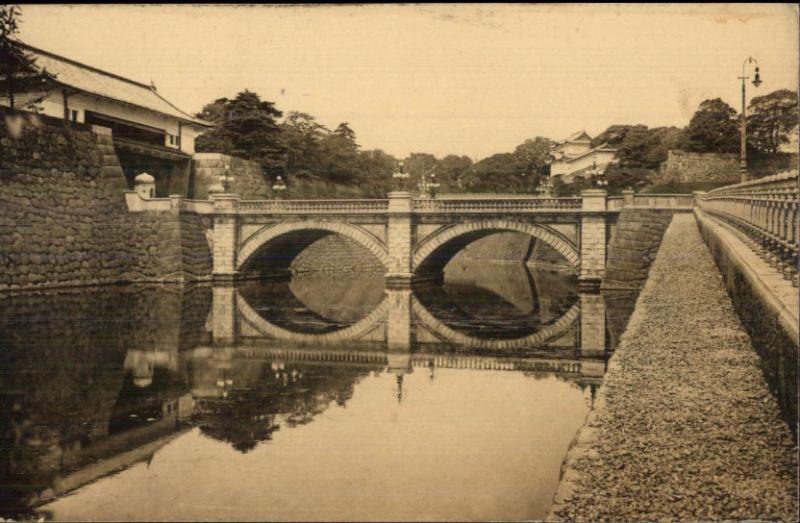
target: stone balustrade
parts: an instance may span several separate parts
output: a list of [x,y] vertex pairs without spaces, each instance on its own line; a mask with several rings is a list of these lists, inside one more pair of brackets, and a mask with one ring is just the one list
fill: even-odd
[[686,194],[634,194],[633,199],[633,207],[638,208],[663,209],[676,209],[691,210],[694,204],[692,195]]
[[[455,197],[451,198],[412,198],[410,212],[422,214],[449,213],[477,214],[486,213],[528,213],[582,211],[582,198],[518,197],[500,199]],[[389,209],[389,199],[282,200],[239,200],[236,214],[279,214],[283,215],[334,214],[363,214],[386,213]],[[690,210],[693,205],[693,195],[657,194],[636,194],[629,199],[622,196],[608,197],[605,211],[617,212],[626,207],[659,209]],[[175,208],[175,199],[179,200],[179,207],[181,211],[199,214],[214,214],[214,206],[211,200],[188,199],[174,196],[170,198],[146,198],[132,190],[125,193],[130,212],[165,211]]]
[[750,247],[763,259],[781,273],[797,287],[798,281],[798,171],[793,171],[716,189],[708,192],[695,192],[695,205],[704,212],[721,219],[743,233]]
[[335,200],[242,200],[239,204],[239,213],[244,214],[260,214],[264,213],[287,214],[333,214],[344,213],[348,214],[355,213],[385,213],[388,209],[388,199],[337,199]]
[[550,210],[554,211],[575,210],[580,210],[582,206],[582,198],[507,198],[499,199],[477,198],[455,198],[451,199],[435,198],[413,199],[413,211],[419,213],[489,213],[526,212],[530,211],[537,212]]

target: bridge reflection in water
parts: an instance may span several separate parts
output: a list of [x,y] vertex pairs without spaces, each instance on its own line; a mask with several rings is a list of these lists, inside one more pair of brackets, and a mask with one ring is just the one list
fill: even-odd
[[[455,278],[443,286],[434,285],[409,289],[383,289],[378,279],[360,289],[349,287],[352,303],[329,308],[327,298],[320,298],[297,283],[277,282],[239,287],[217,285],[213,290],[213,340],[216,345],[233,344],[255,340],[273,340],[302,345],[327,346],[367,344],[395,351],[432,349],[475,350],[482,354],[516,354],[549,353],[557,349],[571,350],[574,357],[603,358],[607,351],[604,298],[601,294],[577,293],[577,285],[564,284],[563,277],[532,271],[523,265],[515,268],[523,278],[521,285],[498,289],[472,281],[467,284]],[[536,280],[541,288],[550,283],[549,294],[537,290]],[[339,283],[350,286],[346,280]]]
[[[136,517],[136,513],[110,513],[103,493],[125,491],[131,506],[160,503],[143,497],[135,503],[145,479],[134,479],[148,471],[157,452],[186,453],[199,434],[249,454],[281,429],[307,425],[333,407],[349,405],[357,391],[376,386],[387,375],[393,387],[375,391],[397,405],[432,394],[422,383],[446,383],[456,395],[487,397],[487,387],[506,389],[508,381],[494,381],[490,376],[524,376],[537,380],[518,383],[507,390],[517,402],[520,394],[556,394],[549,401],[506,405],[510,409],[551,409],[517,419],[509,413],[498,423],[527,434],[535,429],[525,424],[529,418],[548,425],[561,408],[571,423],[552,431],[561,453],[585,415],[604,372],[608,342],[603,295],[578,294],[574,285],[560,276],[519,268],[499,279],[453,275],[441,286],[404,290],[382,289],[382,279],[299,278],[291,281],[197,288],[187,294],[131,288],[60,294],[3,303],[3,318],[22,318],[0,324],[0,337],[7,352],[1,371],[5,444],[0,448],[3,516],[37,515],[66,519]],[[532,462],[507,473],[508,481],[543,483],[536,502],[521,497],[515,512],[480,512],[487,517],[534,517],[545,512],[557,478],[560,454],[547,466]],[[212,512],[175,512],[174,505],[166,503],[148,516],[158,519],[215,518]],[[470,406],[465,414],[489,417],[507,407],[503,405]],[[565,398],[574,389],[582,407],[560,405],[555,398]],[[310,512],[296,516],[303,519],[328,519],[349,516],[333,511],[319,517]],[[527,469],[549,471],[546,480],[526,477]],[[180,483],[175,470],[161,466],[158,474]],[[246,520],[272,512],[254,512],[238,514]],[[234,518],[237,513],[229,508],[215,517]],[[57,314],[57,310],[78,311],[73,319]],[[389,516],[402,519],[414,514],[393,511]],[[521,278],[526,285],[496,283]],[[353,408],[364,408],[364,392]],[[80,488],[112,474],[96,486]],[[411,403],[406,409],[432,408]]]

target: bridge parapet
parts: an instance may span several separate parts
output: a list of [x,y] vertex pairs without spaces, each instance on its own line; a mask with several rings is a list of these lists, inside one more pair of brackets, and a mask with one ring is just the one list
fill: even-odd
[[502,213],[539,212],[546,211],[561,212],[565,210],[580,210],[582,206],[582,198],[540,198],[483,199],[477,198],[473,199],[459,198],[450,199],[432,198],[413,200],[413,212],[424,213]]
[[389,208],[389,199],[338,199],[336,200],[242,200],[239,205],[239,214],[260,214],[264,213],[275,214],[336,214],[367,213],[386,213]]
[[759,179],[719,188],[708,192],[695,192],[695,203],[700,210],[724,221],[742,233],[751,249],[797,287],[798,279],[798,171],[790,171]]

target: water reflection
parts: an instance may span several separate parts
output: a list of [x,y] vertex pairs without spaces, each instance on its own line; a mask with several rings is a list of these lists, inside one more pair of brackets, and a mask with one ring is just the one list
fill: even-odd
[[[477,276],[446,279],[444,288],[386,291],[378,279],[307,279],[232,287],[124,287],[10,296],[0,304],[1,389],[0,515],[75,519],[477,519],[536,518],[547,510],[565,448],[583,420],[604,372],[604,360],[595,358],[607,349],[603,296],[579,295],[557,276],[523,271],[528,290]],[[407,492],[416,496],[414,504],[400,503],[391,492]],[[454,484],[464,485],[457,496],[448,490]],[[241,499],[232,503],[231,488]]]
[[[214,289],[214,339],[218,342],[237,342],[250,339],[270,339],[293,343],[331,346],[355,343],[371,343],[394,349],[479,350],[506,355],[511,350],[530,354],[551,352],[556,349],[571,350],[572,355],[602,357],[608,349],[603,295],[578,294],[577,282],[573,276],[538,270],[520,266],[498,266],[500,283],[481,273],[446,275],[444,285],[430,285],[409,290],[384,289],[381,278],[358,280],[358,285],[350,285],[349,301],[338,310],[321,304],[332,303],[322,292],[293,292],[304,288],[294,280]],[[346,287],[346,280],[336,283]]]

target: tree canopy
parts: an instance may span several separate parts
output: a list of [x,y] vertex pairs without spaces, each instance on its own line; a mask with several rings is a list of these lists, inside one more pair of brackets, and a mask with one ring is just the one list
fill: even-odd
[[282,116],[282,112],[277,109],[273,102],[262,101],[257,94],[245,89],[233,99],[221,98],[207,105],[197,116],[217,124],[213,129],[198,137],[195,149],[201,152],[218,152],[236,156],[251,160],[259,161],[264,169],[270,171],[278,171],[285,165],[286,149],[280,139],[280,129],[276,119]]
[[[232,99],[220,98],[206,105],[198,116],[216,124],[216,128],[197,138],[197,151],[220,152],[260,161],[272,177],[281,174],[289,187],[287,195],[293,197],[379,197],[392,189],[392,176],[401,160],[379,149],[363,151],[357,140],[357,133],[348,122],[341,122],[332,130],[319,122],[310,114],[293,110],[284,115],[272,102],[264,101],[255,93],[245,90]],[[627,187],[641,188],[656,181],[656,171],[671,149],[705,152],[736,152],[739,146],[738,114],[720,98],[702,101],[686,128],[670,127],[649,127],[639,124],[614,124],[591,140],[593,148],[605,143],[617,149],[617,161],[606,170],[609,191],[617,192]],[[501,152],[476,161],[467,156],[451,154],[441,159],[427,152],[413,152],[403,159],[405,169],[410,175],[408,187],[417,190],[423,178],[435,173],[441,192],[503,192],[532,193],[549,173],[550,155],[554,142],[546,137],[534,137],[523,141],[510,152]],[[797,122],[796,92],[782,90],[751,100],[749,124],[751,144],[765,152],[773,152],[787,140]],[[591,183],[587,180],[579,180],[574,184],[557,187],[556,194],[573,194]]]
[[789,142],[789,135],[798,127],[798,103],[797,92],[785,89],[781,89],[763,96],[754,97],[748,106],[747,127],[748,144],[760,152],[771,153],[778,152],[781,145]]
[[693,116],[686,130],[687,150],[695,152],[736,152],[740,146],[740,136],[737,124],[737,112],[729,105],[718,98],[703,101]]

